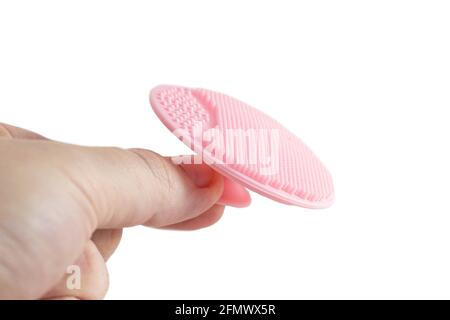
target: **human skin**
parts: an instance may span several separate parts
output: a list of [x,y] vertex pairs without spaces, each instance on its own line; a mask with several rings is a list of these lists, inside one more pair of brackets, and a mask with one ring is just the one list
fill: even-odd
[[[216,204],[223,192],[223,178],[204,164],[176,166],[168,159],[148,150],[107,147],[85,147],[53,141],[32,132],[5,124],[0,124],[0,299],[102,299],[108,289],[108,276],[105,262],[119,245],[123,228],[141,225],[159,228],[190,230],[206,227],[218,221],[224,212],[224,207]],[[77,265],[81,268],[82,284],[81,289],[71,289],[66,286],[67,267],[71,265]]]

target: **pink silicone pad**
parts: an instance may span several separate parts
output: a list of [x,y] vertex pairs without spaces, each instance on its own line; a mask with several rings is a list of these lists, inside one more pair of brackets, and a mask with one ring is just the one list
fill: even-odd
[[282,203],[296,205],[309,208],[324,208],[332,204],[334,197],[333,185],[331,175],[320,161],[302,141],[276,121],[258,110],[238,100],[223,94],[208,90],[163,85],[152,89],[150,96],[150,102],[159,119],[190,148],[197,153],[196,160],[202,160],[226,177],[262,195]]

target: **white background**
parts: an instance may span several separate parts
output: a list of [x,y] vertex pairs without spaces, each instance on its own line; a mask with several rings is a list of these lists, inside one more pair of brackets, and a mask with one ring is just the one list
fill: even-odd
[[447,1],[82,1],[1,1],[0,6],[0,121],[30,129],[52,138],[78,144],[149,148],[167,156],[189,151],[156,118],[149,106],[148,93],[153,86],[165,83],[213,89],[235,96],[272,115],[304,140],[324,162],[333,174],[337,198],[334,206],[326,210],[310,210],[282,205],[252,193],[253,204],[247,209],[229,208],[224,219],[211,228],[191,233],[161,231],[141,227],[126,230],[122,244],[110,262],[111,287],[107,298],[446,298],[450,298],[449,110],[450,106],[450,5]]

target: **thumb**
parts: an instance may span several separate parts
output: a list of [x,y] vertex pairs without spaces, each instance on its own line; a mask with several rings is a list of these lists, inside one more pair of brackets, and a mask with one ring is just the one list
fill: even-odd
[[95,148],[78,147],[82,152],[82,165],[78,162],[66,170],[78,187],[88,197],[97,218],[97,228],[119,228],[142,224],[154,227],[161,227],[192,219],[200,215],[212,207],[220,198],[223,192],[223,177],[212,170],[207,171],[202,170],[200,175],[193,175],[174,163],[169,159],[151,151],[141,149]]
[[[48,158],[57,162],[55,168],[61,169],[68,180],[78,188],[89,203],[99,227],[110,227],[121,228],[126,226],[145,223],[151,226],[165,226],[194,218],[213,206],[219,199],[223,189],[222,178],[206,165],[197,164],[181,167],[173,164],[170,160],[150,151],[139,149],[126,150],[117,148],[84,147],[54,142],[28,130],[5,124],[0,123],[0,138],[25,139],[30,139],[35,141],[15,141],[14,146],[18,149],[26,148],[31,159],[39,159],[39,153],[43,163],[48,162]],[[39,161],[35,160],[33,165],[39,165]]]

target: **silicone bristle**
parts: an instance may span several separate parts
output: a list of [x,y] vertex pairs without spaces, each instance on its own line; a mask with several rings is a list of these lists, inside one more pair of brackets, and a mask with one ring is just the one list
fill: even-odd
[[199,103],[191,93],[189,89],[178,87],[169,87],[165,90],[160,91],[154,96],[170,120],[179,128],[184,129],[191,130],[194,124],[194,123],[201,122],[205,125],[210,124],[210,116],[208,111],[204,109],[203,105]]
[[[213,153],[205,155],[217,161],[212,166],[224,174],[236,180],[253,190],[280,202],[315,208],[327,207],[332,203],[334,196],[332,178],[328,171],[320,161],[304,143],[275,120],[241,101],[220,93],[204,89],[193,89],[169,86],[160,86],[153,90],[151,96],[152,105],[161,120],[172,130],[183,128],[192,134],[194,125],[202,124],[204,130],[211,128],[219,129],[221,133],[228,132],[247,132],[247,142],[257,141],[259,143],[257,155],[252,161],[238,161],[220,164],[220,160],[244,155],[248,157],[251,144],[239,144],[237,140],[231,140],[233,152],[230,156],[230,149],[224,141],[221,152],[225,158],[217,159]],[[267,160],[277,161],[276,168],[273,172],[267,173]],[[277,143],[269,143],[275,137]],[[272,155],[269,159],[260,155]],[[202,140],[203,145],[207,144]]]

